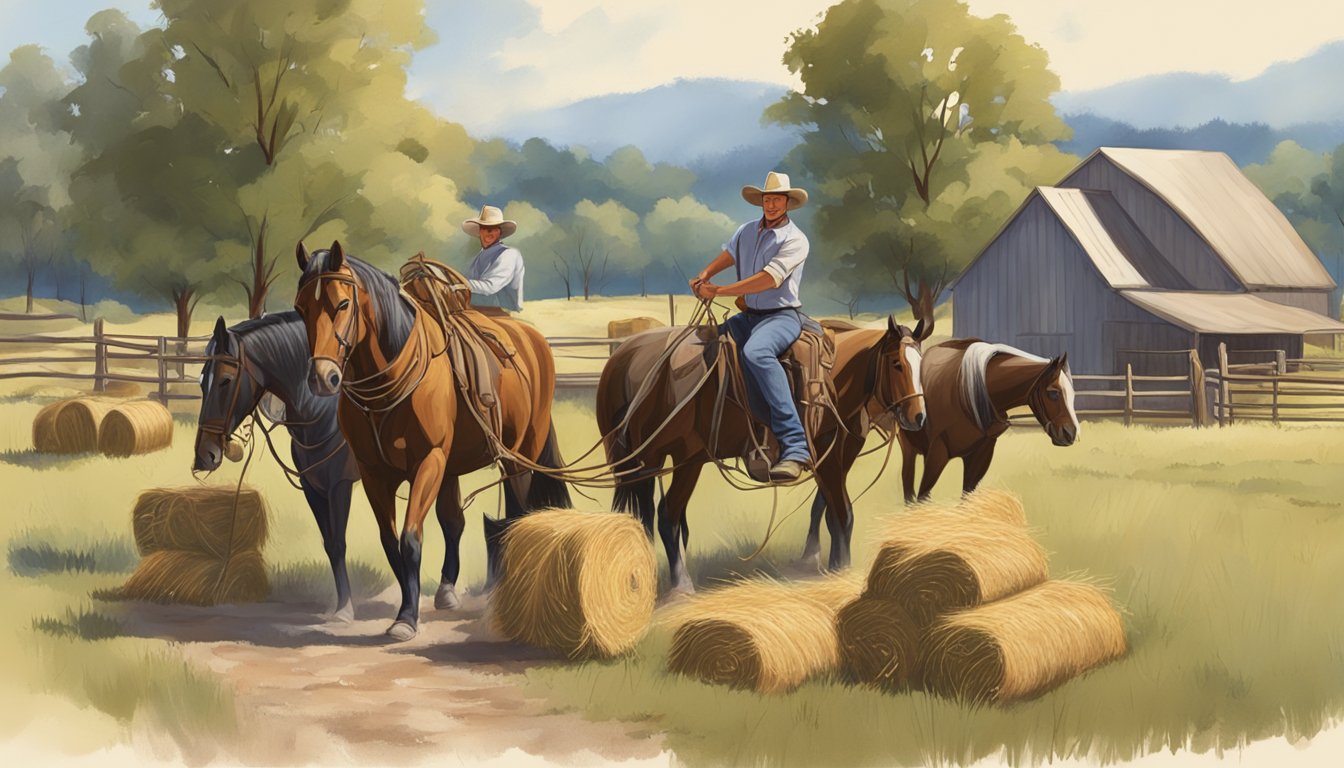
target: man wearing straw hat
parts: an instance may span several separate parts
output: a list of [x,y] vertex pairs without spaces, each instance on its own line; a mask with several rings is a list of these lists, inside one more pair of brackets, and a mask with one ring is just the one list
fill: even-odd
[[[753,412],[766,419],[780,446],[780,460],[768,470],[771,481],[795,480],[812,461],[807,440],[780,357],[800,336],[803,322],[799,294],[804,264],[809,251],[808,239],[790,219],[787,212],[802,207],[809,197],[804,189],[791,187],[788,175],[770,171],[763,187],[744,186],[741,193],[746,202],[764,209],[762,218],[743,224],[709,265],[689,282],[695,295],[706,300],[719,296],[739,296],[738,306],[743,311],[729,318],[724,325],[737,344]],[[708,282],[715,274],[735,264],[737,281],[721,286]]]
[[463,231],[470,236],[479,238],[481,249],[471,263],[465,275],[472,293],[472,307],[491,315],[500,315],[520,311],[522,307],[525,266],[519,250],[503,244],[502,240],[517,231],[517,222],[504,219],[501,209],[489,205],[483,206],[478,217],[465,220],[462,225]]

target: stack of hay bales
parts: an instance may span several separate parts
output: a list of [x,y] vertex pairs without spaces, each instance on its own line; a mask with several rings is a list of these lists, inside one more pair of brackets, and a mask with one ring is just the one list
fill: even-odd
[[142,493],[134,507],[132,520],[134,536],[142,561],[119,593],[123,598],[200,605],[261,601],[269,594],[269,582],[261,550],[268,536],[267,511],[261,495],[253,488],[195,487],[155,489]]
[[813,582],[783,583],[768,579],[754,579],[692,597],[685,606],[673,610],[667,622],[677,626],[669,659],[670,670],[712,683],[764,693],[778,693],[792,690],[812,676],[835,670],[841,657],[836,630],[836,611],[859,594],[863,583],[850,577],[840,576]]
[[648,630],[657,593],[656,563],[651,545],[641,524],[629,515],[557,509],[536,512],[511,523],[503,537],[502,574],[489,600],[494,628],[510,639],[560,652],[572,657],[611,658],[632,649]]
[[650,317],[643,316],[638,317],[608,321],[608,338],[615,339],[622,338],[640,333],[655,328],[665,326],[660,320]]
[[99,429],[106,414],[116,405],[112,402],[98,399],[79,398],[64,400],[44,407],[34,419],[32,430],[35,451],[44,453],[68,454],[98,451]]
[[951,509],[924,507],[892,521],[869,573],[863,595],[840,611],[837,622],[844,667],[853,679],[893,691],[916,685],[939,693],[980,702],[1000,702],[1032,696],[1089,669],[1125,654],[1124,624],[1106,596],[1090,584],[1049,580],[1045,553],[1030,536],[1020,502],[1008,493],[982,490]]
[[102,399],[78,398],[54,403],[43,408],[34,419],[32,431],[35,451],[46,453],[70,454],[100,451],[108,456],[122,457],[153,452],[171,446],[174,425],[171,414],[166,407],[153,400],[141,400],[118,403]]

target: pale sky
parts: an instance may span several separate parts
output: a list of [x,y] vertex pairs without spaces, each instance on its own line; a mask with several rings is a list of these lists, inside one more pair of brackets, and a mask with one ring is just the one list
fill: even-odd
[[[718,77],[792,83],[780,60],[788,33],[813,23],[831,2],[820,0],[426,0],[428,22],[439,33],[440,43],[418,54],[412,68],[411,93],[472,128],[487,128],[508,115],[607,93],[641,90],[681,78]],[[1252,77],[1274,62],[1300,58],[1332,40],[1344,38],[1344,2],[1328,0],[968,0],[977,15],[1008,14],[1026,38],[1045,47],[1065,90],[1086,90],[1145,75],[1175,71],[1223,73],[1237,80]],[[144,25],[158,18],[146,0],[59,0],[61,13],[52,13],[52,1],[0,0],[0,52],[33,41],[62,56],[83,42],[83,20],[100,8],[117,5]]]

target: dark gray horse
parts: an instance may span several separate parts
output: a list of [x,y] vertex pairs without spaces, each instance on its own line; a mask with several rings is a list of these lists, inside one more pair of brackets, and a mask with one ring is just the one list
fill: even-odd
[[297,313],[290,311],[245,321],[227,329],[223,317],[218,318],[201,375],[202,398],[195,447],[194,470],[212,471],[220,466],[233,433],[268,392],[284,404],[283,420],[291,439],[291,459],[300,476],[299,483],[317,523],[336,584],[337,599],[332,618],[349,622],[354,616],[346,564],[346,532],[353,485],[360,475],[337,423],[337,399],[312,396],[306,382],[309,354],[304,326]]

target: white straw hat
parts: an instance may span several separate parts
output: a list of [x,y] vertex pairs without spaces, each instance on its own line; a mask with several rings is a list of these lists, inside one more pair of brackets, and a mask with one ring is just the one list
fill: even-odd
[[504,219],[501,209],[489,205],[483,206],[478,217],[465,220],[462,224],[462,228],[465,233],[473,237],[478,237],[481,226],[495,226],[501,229],[501,239],[509,236],[516,232],[517,228],[516,222]]
[[744,186],[741,193],[744,200],[753,205],[762,206],[762,198],[764,194],[784,194],[789,197],[788,210],[794,210],[802,207],[808,201],[808,194],[804,189],[791,187],[788,175],[772,171],[768,173],[763,187]]

